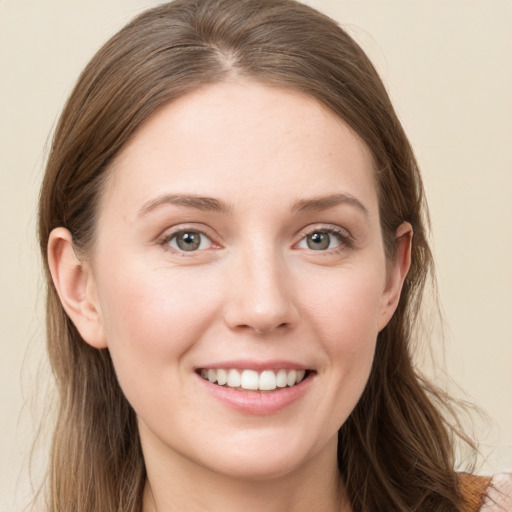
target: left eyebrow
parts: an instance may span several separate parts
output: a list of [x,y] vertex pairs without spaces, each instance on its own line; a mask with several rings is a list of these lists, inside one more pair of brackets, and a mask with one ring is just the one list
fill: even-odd
[[355,197],[346,193],[340,193],[323,196],[315,197],[308,199],[302,199],[295,202],[292,207],[292,212],[314,211],[323,210],[340,205],[346,204],[354,207],[360,211],[368,218],[369,216],[369,210]]
[[141,217],[163,205],[169,204],[188,207],[206,211],[210,211],[224,213],[228,212],[230,209],[229,205],[220,200],[213,198],[194,195],[170,194],[164,194],[145,203],[140,209],[137,216]]

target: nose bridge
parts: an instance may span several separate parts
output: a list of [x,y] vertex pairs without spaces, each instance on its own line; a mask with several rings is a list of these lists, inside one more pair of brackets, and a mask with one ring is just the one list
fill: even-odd
[[290,326],[296,321],[296,313],[290,281],[282,253],[271,242],[267,241],[252,242],[237,254],[233,267],[230,286],[232,291],[226,313],[227,323],[233,328],[249,328],[258,333],[264,333],[283,326]]

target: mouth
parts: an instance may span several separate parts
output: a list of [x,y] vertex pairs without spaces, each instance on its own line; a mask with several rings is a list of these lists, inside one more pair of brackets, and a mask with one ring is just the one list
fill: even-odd
[[313,372],[312,370],[296,369],[265,369],[260,371],[252,369],[220,368],[216,369],[210,368],[200,368],[196,371],[201,378],[221,387],[235,389],[241,391],[271,392],[282,389],[296,386],[309,377]]

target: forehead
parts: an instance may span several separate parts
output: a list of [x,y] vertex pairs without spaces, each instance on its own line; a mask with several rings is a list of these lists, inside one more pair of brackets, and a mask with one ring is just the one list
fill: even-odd
[[319,196],[338,191],[368,196],[366,202],[376,200],[373,159],[370,150],[344,121],[312,97],[292,90],[267,86],[252,82],[227,82],[208,86],[190,93],[168,104],[144,123],[117,156],[111,168],[104,199],[110,200],[117,196],[128,198],[140,203],[153,196],[169,192],[224,197],[229,202],[242,198],[247,200],[265,197],[267,201],[285,200],[296,201],[305,196]]

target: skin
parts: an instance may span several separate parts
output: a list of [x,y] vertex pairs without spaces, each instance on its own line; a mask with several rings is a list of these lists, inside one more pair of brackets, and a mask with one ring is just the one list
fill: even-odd
[[[397,232],[398,251],[394,262],[385,262],[372,157],[368,148],[342,120],[310,97],[291,91],[238,80],[206,87],[176,100],[146,122],[116,158],[100,203],[95,244],[86,260],[75,257],[68,231],[58,227],[50,236],[49,257],[53,277],[64,307],[87,343],[110,351],[122,389],[137,414],[148,476],[143,511],[205,510],[214,511],[310,511],[350,510],[338,477],[336,457],[337,432],[358,401],[369,376],[378,332],[387,324],[396,307],[410,260],[411,227],[404,223]],[[270,415],[243,414],[208,393],[196,370],[209,364],[234,359],[256,361],[289,360],[313,369],[306,392],[296,402]],[[181,229],[205,233],[199,250],[181,251],[172,237]],[[214,210],[169,201],[168,195],[204,196],[223,203],[224,209]],[[312,233],[321,233],[329,242],[328,248],[314,251],[307,243]],[[310,202],[328,196],[330,201]]]

